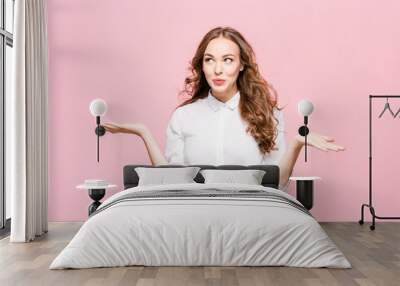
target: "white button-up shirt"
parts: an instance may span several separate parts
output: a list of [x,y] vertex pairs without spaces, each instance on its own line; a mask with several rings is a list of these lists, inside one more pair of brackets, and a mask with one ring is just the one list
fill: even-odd
[[282,111],[274,110],[275,117],[279,120],[277,128],[276,149],[264,155],[260,151],[257,143],[253,137],[246,130],[247,124],[240,116],[239,108],[240,92],[236,93],[230,100],[224,103],[217,99],[209,93],[207,98],[200,99],[193,103],[177,108],[172,115],[166,131],[166,145],[165,156],[169,164],[175,164],[192,165],[196,164],[217,165],[222,165],[226,164],[239,165],[267,164],[278,165],[286,149],[284,135],[284,124]]

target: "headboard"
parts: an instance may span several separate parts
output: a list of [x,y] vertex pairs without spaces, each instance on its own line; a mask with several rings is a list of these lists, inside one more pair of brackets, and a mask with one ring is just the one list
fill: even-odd
[[[262,185],[267,187],[278,188],[279,184],[279,166],[273,165],[251,165],[247,166],[237,165],[221,165],[217,166],[209,165],[188,165],[199,167],[202,169],[211,169],[234,170],[242,170],[251,169],[262,170],[266,171],[262,181]],[[148,165],[125,165],[123,171],[123,175],[124,189],[135,187],[138,185],[139,177],[134,169],[137,167],[162,168],[179,167],[188,167],[181,165],[160,165],[156,166]],[[194,180],[198,183],[204,183],[204,179],[200,173],[200,171]]]

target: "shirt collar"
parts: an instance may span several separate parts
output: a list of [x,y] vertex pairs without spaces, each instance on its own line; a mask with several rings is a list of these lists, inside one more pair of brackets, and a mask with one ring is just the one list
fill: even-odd
[[230,99],[226,102],[225,103],[220,101],[214,97],[211,93],[211,91],[209,91],[208,96],[208,103],[210,107],[213,111],[215,111],[219,110],[219,108],[224,106],[232,110],[233,110],[238,106],[240,99],[240,91],[239,91]]

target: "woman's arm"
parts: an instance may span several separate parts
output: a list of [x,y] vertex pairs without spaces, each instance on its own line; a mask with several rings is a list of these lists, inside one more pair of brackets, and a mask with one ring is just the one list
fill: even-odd
[[[296,135],[293,141],[291,141],[280,162],[280,188],[285,187],[293,171],[294,166],[301,150],[305,143],[304,136]],[[345,148],[332,142],[336,141],[333,138],[315,133],[310,132],[307,137],[307,145],[311,146],[326,152],[331,151],[344,151]]]
[[162,152],[157,142],[149,130],[146,128],[143,132],[141,137],[143,140],[147,149],[150,159],[153,165],[158,165],[167,164],[167,161]]
[[133,134],[141,137],[145,144],[150,159],[152,164],[155,165],[167,164],[167,161],[164,156],[157,142],[154,137],[146,126],[142,124],[121,124],[107,123],[101,126],[105,127],[106,131],[113,133],[120,133]]
[[280,173],[279,186],[280,190],[286,186],[290,176],[291,176],[293,169],[304,143],[301,142],[295,139],[294,140],[290,142],[287,149],[282,158],[279,165],[280,169]]

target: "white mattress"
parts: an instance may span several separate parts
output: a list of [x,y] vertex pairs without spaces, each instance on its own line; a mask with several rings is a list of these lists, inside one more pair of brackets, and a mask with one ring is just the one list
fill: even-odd
[[100,206],[99,210],[104,209],[88,219],[72,240],[50,265],[50,269],[104,267],[135,265],[156,266],[243,266],[280,266],[350,268],[352,266],[313,217],[288,204],[255,198],[215,197],[194,197],[154,198],[122,201],[112,204],[120,198],[138,192],[172,190],[203,190],[210,187],[221,191],[244,190],[260,190],[283,196],[298,203],[292,196],[276,189],[251,185],[213,184],[180,184],[176,185],[145,186],[132,188],[116,194],[109,198]]

